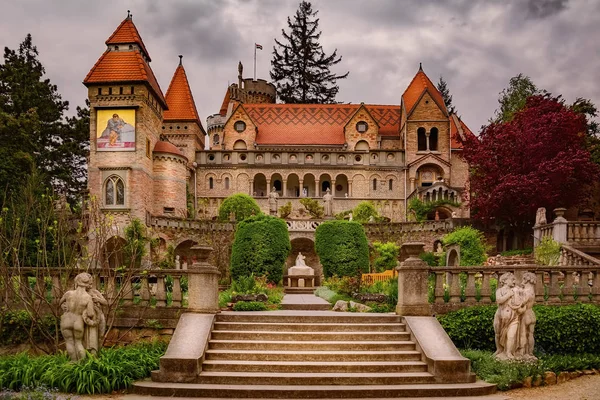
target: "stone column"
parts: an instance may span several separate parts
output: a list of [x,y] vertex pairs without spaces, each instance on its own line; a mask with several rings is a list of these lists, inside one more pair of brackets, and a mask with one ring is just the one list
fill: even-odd
[[566,208],[557,208],[553,210],[556,216],[553,222],[553,238],[557,243],[563,244],[567,242],[567,220],[563,216],[566,211]]
[[411,194],[415,189],[415,185],[416,179],[415,177],[411,177],[409,178],[410,182],[410,190]]
[[249,180],[249,195],[252,196],[254,195],[254,191],[253,190],[254,186],[253,185],[254,181],[252,180],[253,179]]
[[349,180],[348,183],[348,197],[352,197],[352,180]]
[[282,197],[287,197],[287,179],[282,179]]
[[213,249],[211,247],[198,245],[190,248],[190,249],[198,259],[188,267],[188,311],[191,312],[213,314],[219,312],[218,299],[218,281],[220,274],[217,268],[209,263],[208,259]]
[[410,242],[402,244],[401,253],[405,252],[409,257],[395,268],[398,273],[398,302],[396,308],[396,314],[404,316],[431,316],[431,308],[428,299],[428,274],[430,269],[428,265],[418,257],[424,250],[424,243],[420,242]]
[[299,190],[298,197],[302,197],[303,189],[303,179],[299,179]]
[[315,197],[320,197],[320,182],[317,178],[315,181]]

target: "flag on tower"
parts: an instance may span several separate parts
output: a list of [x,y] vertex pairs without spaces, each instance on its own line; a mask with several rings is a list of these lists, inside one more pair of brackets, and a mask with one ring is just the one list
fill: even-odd
[[258,49],[263,50],[263,46],[259,44],[255,43],[255,48]]

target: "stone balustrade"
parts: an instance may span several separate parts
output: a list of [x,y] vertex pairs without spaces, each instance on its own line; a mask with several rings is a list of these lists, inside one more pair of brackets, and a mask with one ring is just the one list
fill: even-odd
[[566,265],[589,266],[600,266],[600,260],[572,247],[564,244],[561,248],[560,258],[559,261],[559,265]]
[[568,243],[584,245],[600,245],[600,222],[596,221],[591,221],[587,222],[567,222],[567,237],[566,239]]

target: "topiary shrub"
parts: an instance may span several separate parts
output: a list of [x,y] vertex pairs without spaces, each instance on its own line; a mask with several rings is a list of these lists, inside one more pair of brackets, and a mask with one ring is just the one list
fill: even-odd
[[362,272],[368,272],[369,268],[369,249],[367,239],[363,228],[361,224],[354,221],[333,220],[324,222],[317,227],[315,234],[315,249],[320,259],[326,277],[330,277],[334,275],[343,276],[357,276]]
[[[533,307],[537,320],[534,334],[535,340],[535,352],[541,354],[557,354],[600,353],[600,337],[597,333],[600,329],[600,307],[590,304],[579,304],[575,305],[559,306],[537,305]],[[437,318],[458,348],[495,351],[493,320],[497,308],[494,304],[487,306],[475,306],[448,313]]]
[[352,210],[353,220],[362,223],[368,223],[371,219],[376,222],[379,218],[379,214],[372,202],[368,201],[362,201]]
[[238,225],[232,249],[231,260],[231,275],[234,280],[252,275],[257,276],[266,276],[268,281],[276,284],[280,282],[282,278],[285,261],[291,249],[287,225],[282,219],[265,215],[260,215],[247,218]]
[[267,306],[264,302],[254,301],[238,301],[233,307],[233,311],[263,311],[267,310]]
[[229,221],[231,212],[233,213],[236,221],[241,221],[253,215],[257,215],[261,213],[260,208],[254,198],[246,194],[240,193],[228,197],[225,199],[219,208],[219,221]]
[[456,244],[460,245],[460,266],[477,266],[482,265],[487,260],[485,240],[482,232],[470,226],[466,226],[457,228],[442,238],[442,241],[445,246]]

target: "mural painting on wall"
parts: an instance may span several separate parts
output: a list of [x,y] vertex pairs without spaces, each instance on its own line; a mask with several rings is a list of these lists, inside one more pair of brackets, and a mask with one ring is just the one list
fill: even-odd
[[135,151],[135,109],[99,109],[97,113],[97,151]]

